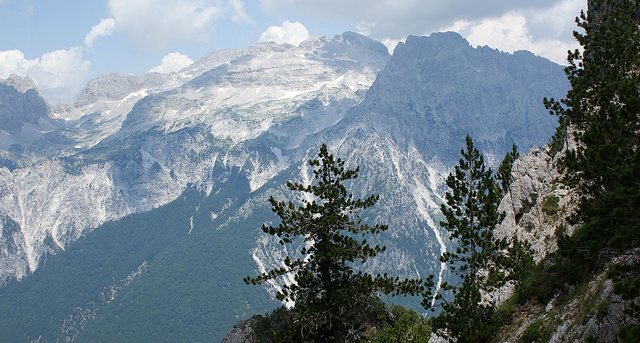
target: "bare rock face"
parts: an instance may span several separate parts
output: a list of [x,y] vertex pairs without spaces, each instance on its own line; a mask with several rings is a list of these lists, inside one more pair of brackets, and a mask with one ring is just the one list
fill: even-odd
[[255,343],[256,341],[255,332],[254,334],[253,328],[255,321],[251,318],[244,321],[238,322],[222,340],[221,343]]
[[596,289],[594,293],[589,295],[596,299],[601,299],[596,304],[598,312],[594,313],[595,315],[589,317],[583,325],[577,325],[567,332],[559,331],[554,337],[558,337],[555,341],[560,342],[567,338],[573,339],[574,342],[582,342],[590,337],[594,338],[596,342],[611,343],[618,342],[618,333],[622,327],[635,324],[638,322],[624,311],[630,302],[622,299],[620,295],[616,294],[613,290],[613,282],[608,278],[603,284],[602,289]]
[[[532,246],[535,261],[539,262],[547,255],[557,250],[557,229],[563,229],[568,235],[575,229],[566,220],[576,208],[578,197],[574,191],[564,186],[561,182],[562,175],[558,168],[558,159],[562,153],[550,158],[545,148],[534,147],[526,154],[517,159],[512,168],[512,180],[509,191],[502,200],[498,210],[506,214],[505,218],[495,231],[498,238],[515,236],[519,239],[528,241]],[[499,289],[486,295],[486,300],[499,304],[505,301],[512,295],[515,288],[513,283],[509,283]],[[573,148],[575,144],[572,140],[566,142],[565,146]]]
[[[586,291],[566,305],[562,312],[563,325],[557,326],[551,338],[551,342],[581,342],[590,341],[608,343],[613,343],[621,341],[618,335],[622,327],[638,324],[638,318],[632,314],[632,308],[637,308],[640,303],[640,297],[626,298],[615,292],[614,281],[611,277],[608,269],[600,274],[590,282]],[[640,262],[640,250],[637,249],[617,258],[610,264],[610,268],[617,266],[638,266]]]
[[544,149],[534,147],[529,153],[516,161],[512,169],[512,183],[510,189],[501,202],[499,210],[506,213],[505,219],[497,229],[496,234],[500,237],[507,237],[514,234],[520,239],[525,239],[531,243],[535,254],[536,261],[540,261],[547,254],[556,250],[556,229],[563,226],[568,234],[574,229],[566,222],[566,218],[574,211],[577,198],[575,192],[563,186],[560,180],[561,176],[557,164],[557,160],[548,156]]
[[36,86],[33,80],[29,76],[22,77],[15,74],[11,74],[7,79],[5,79],[2,83],[15,89],[20,93],[24,93],[31,89],[35,90]]

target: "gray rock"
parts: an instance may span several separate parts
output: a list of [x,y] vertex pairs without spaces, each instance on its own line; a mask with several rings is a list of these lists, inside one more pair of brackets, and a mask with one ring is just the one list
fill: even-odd
[[23,93],[31,89],[36,90],[36,86],[34,81],[28,76],[21,77],[17,75],[13,74],[6,79],[0,82],[12,87],[16,89],[18,92]]
[[[566,222],[566,218],[575,210],[577,197],[575,192],[564,187],[560,182],[561,176],[557,169],[556,161],[547,155],[546,150],[539,148],[533,148],[525,155],[520,157],[514,164],[512,170],[512,181],[509,192],[505,195],[498,209],[506,213],[505,219],[497,229],[496,234],[500,237],[509,237],[515,235],[520,239],[525,239],[530,242],[535,253],[535,258],[538,262],[547,255],[557,249],[556,240],[556,229],[562,224],[570,234],[574,228]],[[554,199],[557,199],[557,207],[545,206],[545,201],[552,204]]]
[[246,320],[238,322],[222,340],[221,343],[253,343],[257,341],[255,335],[253,328],[255,320],[251,318]]
[[167,81],[167,76],[159,73],[152,73],[141,75],[135,75],[111,73],[89,81],[83,90],[82,89],[76,100],[75,105],[77,107],[85,106],[100,100],[108,100],[121,99],[132,93],[140,90],[144,88],[152,88],[160,86]]

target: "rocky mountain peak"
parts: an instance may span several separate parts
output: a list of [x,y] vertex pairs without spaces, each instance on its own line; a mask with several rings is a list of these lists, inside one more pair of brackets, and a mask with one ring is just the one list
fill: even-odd
[[426,51],[432,52],[443,51],[449,51],[453,49],[462,49],[469,48],[470,46],[469,42],[458,33],[449,31],[450,32],[437,32],[427,36],[417,36],[411,35],[407,37],[405,43],[399,43],[397,48],[400,49],[400,53],[404,51],[410,52],[414,50],[418,50],[424,53]]
[[80,92],[75,103],[75,107],[80,107],[102,100],[110,100],[121,99],[125,97],[129,94],[144,88],[150,88],[159,86],[167,81],[167,75],[158,73],[152,73],[141,75],[112,73],[90,80],[85,87]]
[[33,90],[37,90],[35,83],[31,77],[27,76],[20,76],[15,74],[11,74],[7,79],[0,79],[0,83],[15,88],[18,92],[23,93],[31,89]]
[[465,134],[470,134],[483,150],[501,155],[516,141],[524,149],[545,142],[556,125],[556,119],[548,115],[541,103],[544,96],[561,96],[569,86],[562,73],[562,67],[543,58],[527,53],[506,53],[487,47],[473,47],[457,33],[445,32],[423,37],[411,36],[396,48],[392,57],[380,73],[361,104],[351,111],[356,114],[352,120],[375,124],[378,132],[387,132],[402,144],[414,145],[426,155],[457,159],[458,148],[462,146]]
[[38,93],[35,89],[35,85],[32,79],[28,77],[23,78],[12,74],[8,79],[0,81],[0,129],[10,133],[15,133],[21,130],[25,123],[37,124],[40,119],[48,117],[49,109],[45,101]]

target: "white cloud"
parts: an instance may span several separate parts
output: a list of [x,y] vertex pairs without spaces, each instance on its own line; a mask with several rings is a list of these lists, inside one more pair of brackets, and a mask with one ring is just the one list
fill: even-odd
[[229,0],[228,3],[231,13],[231,20],[236,23],[252,23],[251,19],[245,10],[244,5],[244,1],[240,0]]
[[261,42],[268,42],[270,41],[282,44],[286,43],[294,45],[298,45],[309,37],[309,33],[306,27],[299,22],[293,22],[285,21],[279,26],[272,26],[262,33],[259,40]]
[[213,26],[217,20],[221,18],[225,10],[224,4],[218,0],[109,0],[108,7],[111,14],[117,23],[118,29],[123,31],[139,44],[147,48],[161,48],[187,41],[207,41],[213,33]]
[[180,70],[192,64],[194,61],[187,56],[178,52],[172,52],[163,57],[161,61],[161,64],[151,69],[150,72],[167,73],[175,72]]
[[68,49],[64,49],[48,52],[37,58],[31,59],[26,58],[22,52],[18,50],[0,51],[0,78],[6,78],[12,74],[16,74],[20,76],[28,76],[32,78],[38,87],[39,91],[51,102],[67,102],[72,100],[84,84],[86,80],[90,67],[90,62],[83,59],[82,47],[73,47]]
[[[356,23],[359,32],[385,43],[391,50],[398,41],[402,41],[409,35],[426,35],[444,28],[463,27],[468,31],[460,33],[481,43],[506,50],[533,49],[537,53],[558,62],[564,61],[567,49],[576,46],[571,33],[575,27],[574,19],[581,9],[587,7],[586,0],[479,0],[475,1],[461,0],[378,0],[373,6],[370,0],[260,0],[263,9],[267,12],[290,16],[306,15],[323,20],[340,21],[349,24]],[[487,34],[497,34],[495,40],[482,35]],[[507,26],[515,25],[514,29]]]
[[17,50],[10,50],[6,51],[0,51],[0,78],[6,78],[14,73],[24,75],[24,71],[38,64],[38,60],[30,60],[26,59],[24,55],[21,51]]
[[467,21],[457,21],[452,25],[441,30],[445,31],[449,30],[458,32],[462,35],[474,46],[483,46],[485,45],[505,51],[512,52],[519,50],[528,50],[560,64],[566,64],[566,51],[577,47],[577,43],[569,41],[543,37],[539,38],[533,37],[530,32],[527,18],[522,13],[512,12],[496,18],[487,18],[473,22]]
[[109,36],[115,31],[116,27],[116,23],[115,19],[111,18],[105,18],[107,19],[102,19],[99,23],[92,27],[90,31],[86,34],[84,39],[84,43],[86,47],[91,48],[96,40],[101,37]]
[[399,39],[411,34],[434,31],[438,28],[458,20],[474,20],[498,16],[510,11],[525,10],[539,10],[551,7],[564,0],[477,0],[473,1],[465,0],[378,0],[373,3],[369,0],[260,0],[263,8],[268,12],[289,15],[303,14],[331,21],[342,20],[352,23],[367,23],[371,24],[369,34],[377,38],[388,38]]

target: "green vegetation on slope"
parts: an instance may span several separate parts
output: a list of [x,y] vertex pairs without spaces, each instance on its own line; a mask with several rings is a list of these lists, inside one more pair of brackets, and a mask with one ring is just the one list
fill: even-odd
[[[235,180],[231,177],[228,186],[208,197],[196,190],[189,190],[174,202],[146,213],[129,216],[121,220],[105,224],[48,260],[38,271],[24,281],[10,285],[0,290],[0,312],[12,314],[0,320],[0,342],[17,342],[40,338],[42,342],[54,342],[71,336],[78,342],[122,342],[126,341],[145,342],[218,341],[236,321],[277,305],[263,289],[246,287],[242,282],[242,277],[255,269],[249,250],[254,247],[258,231],[249,226],[216,230],[217,225],[228,217],[222,215],[212,224],[209,212],[218,211],[231,199],[237,199],[227,213],[236,213],[241,194],[246,194],[247,181],[242,178]],[[135,280],[127,282],[127,276],[141,268],[142,272]],[[189,234],[189,214],[193,214],[194,230]],[[242,259],[228,251],[235,251],[246,255]],[[257,209],[268,215],[268,208]],[[112,301],[113,289],[118,293]]]
[[[414,311],[398,306],[392,306],[386,305],[378,299],[372,297],[363,312],[353,313],[363,324],[364,329],[358,343],[405,343],[409,342],[420,343],[427,343],[431,333],[431,327],[428,319]],[[295,329],[296,325],[292,321],[291,310],[280,307],[266,315],[253,316],[253,329],[257,343],[296,342],[303,342],[304,340]]]

